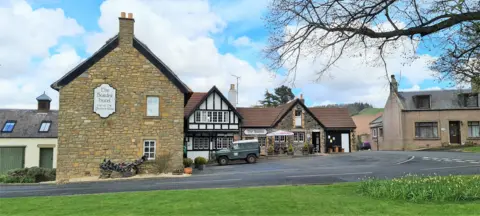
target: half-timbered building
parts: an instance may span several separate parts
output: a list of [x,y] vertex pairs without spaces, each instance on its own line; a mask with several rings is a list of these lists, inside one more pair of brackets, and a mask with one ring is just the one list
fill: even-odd
[[242,117],[237,111],[232,103],[214,86],[207,93],[193,93],[189,99],[185,107],[185,142],[187,150],[187,157],[194,159],[199,156],[210,158],[210,153],[219,149],[228,148],[230,144],[239,133]]

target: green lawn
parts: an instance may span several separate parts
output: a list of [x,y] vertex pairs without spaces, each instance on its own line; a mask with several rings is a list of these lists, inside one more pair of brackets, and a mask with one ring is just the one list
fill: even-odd
[[480,153],[480,146],[473,146],[471,147],[467,147],[462,150],[465,152],[475,152]]
[[384,110],[384,108],[366,108],[362,110],[356,115],[375,115],[380,112],[383,112]]
[[142,192],[52,197],[17,198],[11,199],[0,199],[0,215],[33,215],[37,216],[46,215],[116,215],[209,215],[318,215],[445,215],[478,215],[480,208],[480,202],[434,203],[417,204],[403,201],[392,201],[368,198],[357,194],[357,184],[348,183],[325,186],[290,186],[232,189],[216,189]]

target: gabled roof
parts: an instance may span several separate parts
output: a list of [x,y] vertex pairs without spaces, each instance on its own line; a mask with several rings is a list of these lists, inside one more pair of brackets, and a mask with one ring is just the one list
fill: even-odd
[[310,108],[306,107],[304,103],[299,99],[295,99],[286,104],[279,106],[271,108],[236,108],[244,117],[243,122],[243,127],[275,127],[275,125],[279,123],[296,104],[300,104],[308,114],[310,114],[322,127],[327,128],[346,128],[344,129],[356,128],[355,124],[349,114],[347,108]]
[[[0,109],[0,131],[2,130],[7,120],[8,121],[14,121],[16,122],[12,132],[6,133],[0,132],[0,139],[3,138],[58,138],[58,110],[51,110],[47,112],[40,112],[37,110],[9,109]],[[50,130],[47,132],[39,132],[42,121],[51,121]]]
[[343,108],[338,107],[334,108],[309,108],[312,113],[317,117],[319,121],[323,123],[326,128],[356,128],[356,126],[349,113],[347,108]]
[[[50,86],[54,89],[57,90],[68,84],[87,70],[97,62],[117,47],[119,44],[118,34],[112,38],[107,41],[101,48],[90,57],[78,65]],[[163,62],[143,43],[134,36],[133,43],[133,47],[135,48],[151,62],[161,72],[184,94],[192,92],[188,86],[180,80],[172,70]]]
[[430,96],[430,110],[438,110],[461,109],[480,109],[477,107],[463,107],[459,102],[458,95],[468,93],[472,93],[471,89],[461,89],[457,90],[438,90],[422,91],[418,91],[398,92],[397,94],[399,98],[403,105],[404,109],[409,111],[414,110],[418,110],[415,105],[414,98],[417,96],[427,95]]
[[218,94],[231,110],[234,111],[238,118],[243,119],[243,117],[237,110],[224,95],[220,92],[216,86],[214,86],[206,93],[193,93],[191,97],[189,98],[187,103],[185,107],[184,114],[185,118],[188,118],[195,110],[199,108],[199,106],[207,99],[210,94],[214,92]]

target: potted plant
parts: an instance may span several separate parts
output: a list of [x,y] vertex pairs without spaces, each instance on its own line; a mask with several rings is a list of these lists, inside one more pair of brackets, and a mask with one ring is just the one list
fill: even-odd
[[303,155],[308,155],[309,153],[309,145],[306,143],[304,143],[303,149],[302,153],[303,151]]
[[184,173],[187,174],[192,174],[192,169],[191,165],[193,164],[193,160],[189,158],[184,158],[183,161],[184,169]]
[[204,169],[207,162],[207,159],[203,157],[198,157],[196,158],[195,159],[195,164],[198,170],[202,170]]
[[274,149],[273,145],[270,145],[268,149],[268,154],[271,155],[274,153]]
[[287,155],[288,154],[289,155],[293,155],[294,151],[293,146],[290,144],[288,147]]

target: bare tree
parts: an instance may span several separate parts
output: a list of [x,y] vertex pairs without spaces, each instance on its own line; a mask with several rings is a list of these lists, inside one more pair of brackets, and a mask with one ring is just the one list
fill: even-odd
[[[409,44],[413,46],[411,55],[407,55],[407,62],[416,57],[416,50],[418,44],[431,45],[432,50],[437,50],[442,57],[433,62],[432,69],[438,71],[441,78],[454,76],[456,80],[465,80],[478,74],[478,55],[480,44],[478,27],[480,20],[480,1],[476,0],[272,0],[266,20],[270,31],[269,43],[266,50],[266,56],[271,62],[270,69],[275,70],[283,68],[288,69],[288,75],[295,79],[297,66],[303,55],[315,58],[321,56],[325,61],[324,66],[316,71],[318,79],[336,63],[342,56],[349,55],[361,56],[368,51],[375,50],[376,57],[367,59],[365,61],[379,61],[385,68],[387,80],[388,74],[385,58],[390,51]],[[463,71],[469,68],[474,69],[473,64],[477,68],[469,72]]]

